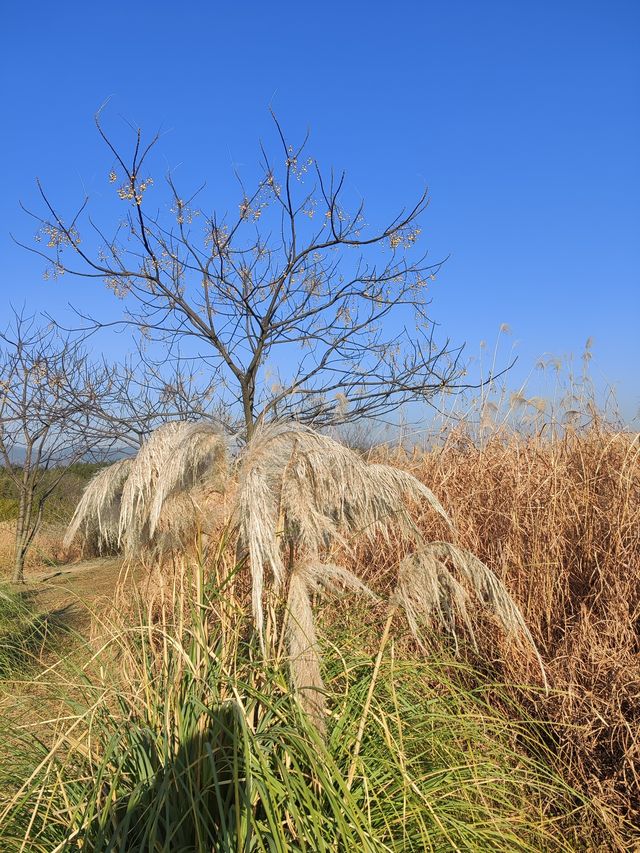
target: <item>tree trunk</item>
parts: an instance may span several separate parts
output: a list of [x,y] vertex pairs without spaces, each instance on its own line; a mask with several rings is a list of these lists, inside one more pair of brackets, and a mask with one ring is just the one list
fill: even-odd
[[32,483],[25,481],[20,496],[18,517],[16,523],[16,530],[14,560],[13,583],[19,584],[24,583],[24,566],[27,553],[41,525],[43,512],[43,500],[39,504],[36,517],[34,521],[34,489]]
[[34,539],[40,528],[42,520],[42,513],[43,507],[40,505],[35,521],[33,521],[33,512],[29,511],[27,519],[23,518],[17,525],[16,536],[14,562],[13,583],[19,584],[24,582],[24,566],[27,553]]
[[245,423],[246,438],[247,442],[251,439],[255,428],[254,406],[255,390],[254,382],[251,380],[247,380],[242,386],[242,395],[243,411]]
[[24,583],[24,564],[29,541],[28,530],[31,514],[27,496],[23,493],[20,497],[19,511],[16,525],[14,560],[13,583],[19,584]]
[[28,487],[24,484],[23,489],[20,495],[18,516],[16,522],[15,545],[14,558],[13,583],[24,583],[24,566],[26,551],[26,533],[28,528],[30,512],[28,493]]
[[13,584],[24,584],[24,565],[26,553],[24,549],[20,543],[16,542],[14,565],[12,580]]

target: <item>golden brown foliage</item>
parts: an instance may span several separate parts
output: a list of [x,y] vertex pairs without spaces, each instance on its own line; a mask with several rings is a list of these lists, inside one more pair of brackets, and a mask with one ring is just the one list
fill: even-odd
[[[549,697],[534,700],[540,719],[552,721],[558,747],[558,759],[595,801],[638,824],[640,812],[640,435],[597,427],[581,432],[569,431],[552,441],[510,433],[496,436],[480,445],[463,433],[452,434],[442,448],[429,453],[374,452],[378,456],[411,472],[434,491],[450,514],[459,533],[458,543],[479,556],[503,581],[520,606],[543,657],[552,689]],[[494,653],[504,637],[488,627],[481,641],[479,660],[493,660],[492,671],[517,683],[533,677],[513,654]],[[360,556],[371,565],[360,573],[369,583],[384,583],[391,563],[387,553],[384,564],[371,551]],[[430,513],[420,519],[426,538],[437,539],[443,532]]]

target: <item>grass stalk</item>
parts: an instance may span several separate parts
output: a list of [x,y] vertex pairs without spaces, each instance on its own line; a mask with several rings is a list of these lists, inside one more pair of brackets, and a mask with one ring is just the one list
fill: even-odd
[[373,668],[371,679],[365,700],[356,735],[351,762],[347,777],[347,789],[351,790],[354,779],[366,725],[383,658],[384,652],[389,638],[394,616],[398,606],[394,604],[389,607]]

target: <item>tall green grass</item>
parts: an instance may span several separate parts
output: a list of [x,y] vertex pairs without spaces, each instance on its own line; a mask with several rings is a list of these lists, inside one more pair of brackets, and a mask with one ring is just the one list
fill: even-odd
[[353,635],[337,647],[327,641],[326,674],[331,693],[325,740],[303,713],[289,685],[285,660],[263,661],[251,638],[250,622],[227,580],[205,581],[199,566],[191,579],[180,571],[170,586],[108,616],[96,614],[98,639],[31,682],[32,705],[41,707],[40,720],[24,725],[9,713],[4,720],[3,750],[13,757],[12,773],[5,774],[0,812],[0,849],[10,851],[261,851],[565,851],[581,849],[573,831],[589,814],[588,805],[549,771],[544,734],[524,717],[515,725],[499,707],[500,686],[480,687],[473,671],[447,659],[423,661],[388,646],[376,683],[357,758],[354,749],[372,676],[372,659]]

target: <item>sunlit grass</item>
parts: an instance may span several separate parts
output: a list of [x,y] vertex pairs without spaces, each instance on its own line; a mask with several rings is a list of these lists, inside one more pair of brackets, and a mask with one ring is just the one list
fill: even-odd
[[234,851],[439,850],[551,851],[576,849],[572,828],[593,817],[587,805],[549,770],[544,739],[523,713],[516,724],[494,702],[500,686],[479,687],[472,669],[445,657],[424,661],[387,646],[366,719],[360,752],[354,762],[354,746],[372,676],[372,660],[357,635],[341,639],[342,654],[327,646],[326,675],[330,690],[326,740],[302,711],[289,685],[284,661],[263,662],[251,638],[250,621],[225,580],[204,584],[201,569],[188,576],[180,571],[172,584],[127,609],[100,616],[95,643],[65,659],[33,681],[31,701],[41,705],[43,717],[24,726],[8,713],[2,735],[16,758],[10,773],[5,766],[1,827],[2,849],[39,851],[72,850]]

